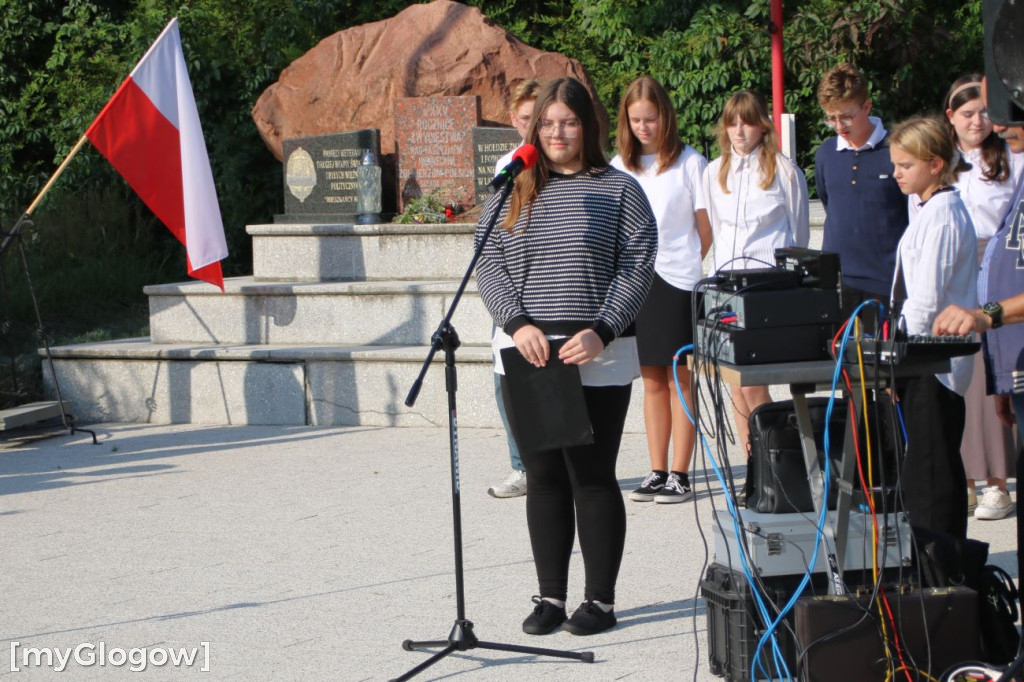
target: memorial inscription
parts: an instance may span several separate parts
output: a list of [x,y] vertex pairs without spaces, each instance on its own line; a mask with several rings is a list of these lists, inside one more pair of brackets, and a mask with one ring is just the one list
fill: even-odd
[[380,154],[380,138],[378,129],[363,130],[306,137],[284,139],[283,144],[285,215],[274,216],[277,223],[318,222],[350,223],[356,220],[358,199],[357,170],[365,150],[370,149],[378,158]]
[[486,186],[495,178],[495,165],[504,155],[518,147],[522,141],[517,130],[513,128],[475,127],[473,131],[474,151],[474,165],[476,200],[477,205],[482,205],[490,195]]
[[395,101],[395,131],[398,162],[398,194],[403,208],[414,199],[435,192],[447,203],[468,206],[475,204],[474,171],[473,128],[480,123],[480,105],[478,96],[403,98]]

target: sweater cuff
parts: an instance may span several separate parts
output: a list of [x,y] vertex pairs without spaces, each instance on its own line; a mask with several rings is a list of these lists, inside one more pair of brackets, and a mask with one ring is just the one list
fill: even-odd
[[525,315],[519,315],[510,319],[502,328],[505,333],[509,336],[513,336],[516,331],[525,326],[532,324],[532,323],[529,317]]
[[600,320],[596,320],[589,328],[596,332],[606,348],[616,337],[615,332],[608,324]]

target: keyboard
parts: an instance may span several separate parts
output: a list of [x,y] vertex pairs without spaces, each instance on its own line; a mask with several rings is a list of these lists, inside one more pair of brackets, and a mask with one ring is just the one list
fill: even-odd
[[[972,355],[980,350],[981,344],[965,336],[948,336],[911,335],[899,337],[895,340],[881,340],[871,337],[864,338],[860,342],[864,362],[871,364],[897,364],[905,362],[922,362],[951,359],[955,357]],[[846,344],[845,361],[849,363],[858,363],[857,344],[852,339]]]

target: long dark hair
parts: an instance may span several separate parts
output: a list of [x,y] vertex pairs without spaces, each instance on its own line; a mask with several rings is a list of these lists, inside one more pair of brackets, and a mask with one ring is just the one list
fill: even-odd
[[633,133],[629,120],[628,108],[633,104],[640,101],[647,101],[654,105],[658,113],[658,136],[654,141],[657,152],[657,173],[662,173],[672,166],[679,157],[683,149],[679,136],[676,112],[664,87],[656,80],[649,76],[643,76],[633,81],[628,87],[623,97],[619,110],[617,136],[617,145],[619,153],[625,167],[634,172],[640,172],[641,144]]
[[[981,142],[981,155],[982,175],[987,181],[1004,182],[1010,177],[1010,160],[1005,141],[993,131]],[[981,87],[982,74],[972,73],[961,77],[952,84],[943,102],[943,112],[954,112],[970,101],[982,98]],[[954,140],[958,141],[955,128],[947,113],[946,122]]]
[[550,82],[539,92],[525,142],[536,146],[541,153],[536,164],[518,177],[509,201],[509,209],[502,227],[508,231],[512,231],[524,207],[528,210],[543,188],[549,176],[549,162],[541,147],[537,123],[553,102],[562,103],[572,111],[580,121],[582,146],[581,151],[582,172],[597,168],[605,168],[608,164],[604,155],[601,131],[591,96],[584,86],[576,79],[565,77]]

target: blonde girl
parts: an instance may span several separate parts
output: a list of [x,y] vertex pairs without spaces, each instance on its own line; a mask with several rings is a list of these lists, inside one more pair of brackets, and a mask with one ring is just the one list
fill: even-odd
[[[721,156],[710,163],[703,176],[703,185],[714,242],[714,268],[716,272],[773,265],[775,248],[789,246],[807,246],[809,239],[808,188],[802,171],[778,150],[778,138],[768,114],[767,104],[762,96],[749,90],[733,94],[725,105],[717,130]],[[767,386],[733,387],[732,392],[737,435],[742,446],[746,447],[749,436],[748,416],[757,406],[771,401]]]

